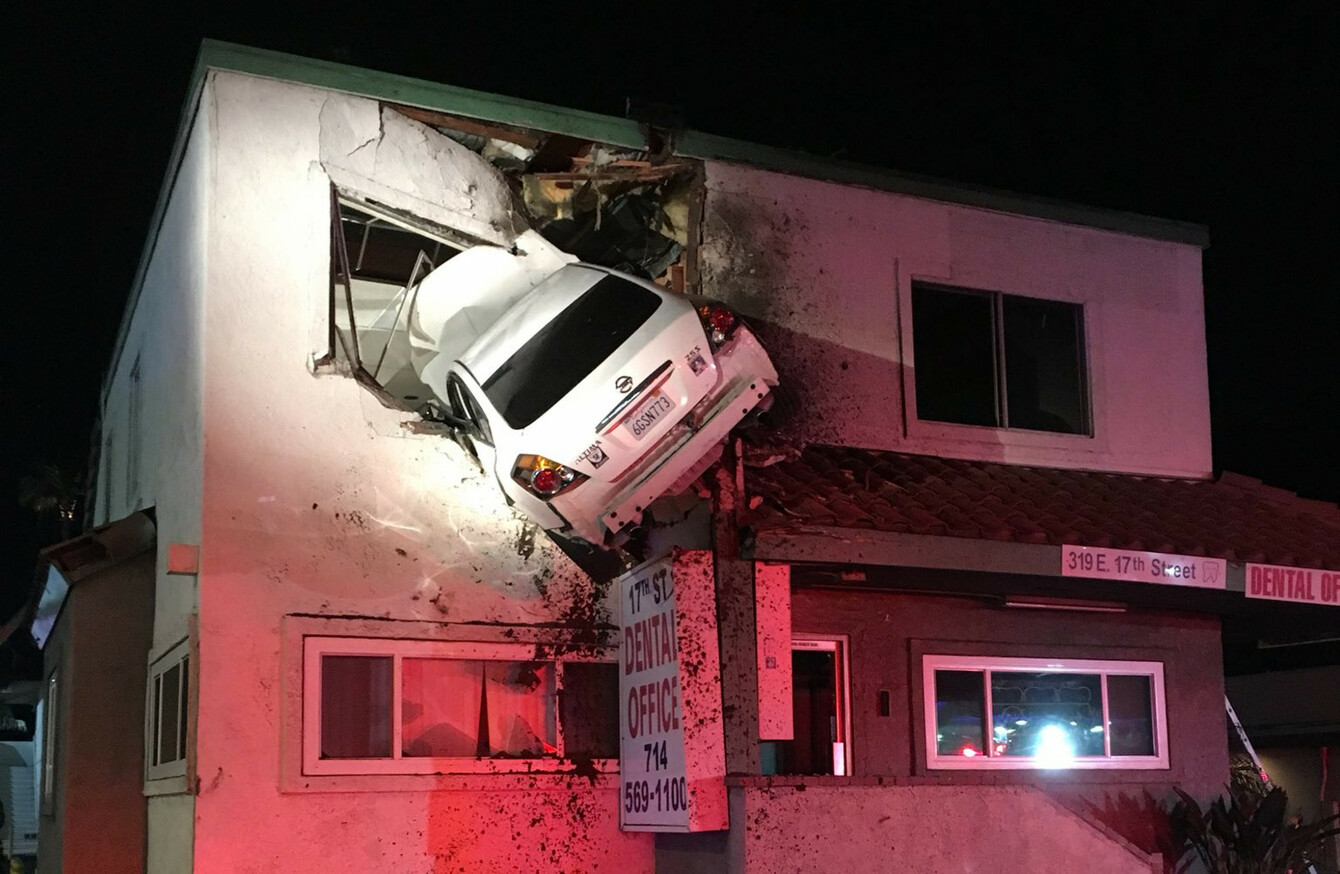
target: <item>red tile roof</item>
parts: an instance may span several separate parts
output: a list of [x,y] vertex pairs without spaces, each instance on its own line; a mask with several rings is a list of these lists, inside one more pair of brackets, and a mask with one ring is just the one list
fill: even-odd
[[1232,561],[1340,569],[1340,507],[1299,497],[1228,472],[1218,480],[1191,480],[1030,467],[829,446],[813,446],[781,458],[758,449],[745,456],[745,484],[749,512],[745,520],[758,532],[819,526],[1055,545],[1070,544],[1219,557]]

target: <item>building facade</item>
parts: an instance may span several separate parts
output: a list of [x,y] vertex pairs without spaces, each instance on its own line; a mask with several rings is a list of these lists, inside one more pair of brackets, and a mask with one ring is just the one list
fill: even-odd
[[[432,870],[743,871],[927,868],[971,855],[1030,869],[1078,866],[1112,872],[1158,869],[1149,805],[1179,786],[1201,796],[1219,792],[1228,769],[1219,616],[1243,606],[1244,561],[1327,568],[1340,544],[1340,515],[1212,477],[1199,228],[868,171],[713,138],[210,42],[204,50],[106,383],[94,506],[98,526],[154,507],[157,560],[145,686],[175,705],[146,709],[146,735],[181,737],[178,746],[148,748],[143,777],[147,872]],[[401,301],[424,265],[471,245],[513,246],[538,229],[557,250],[729,303],[754,325],[780,371],[777,402],[687,494],[652,506],[644,539],[623,554],[553,540],[516,513],[408,382]],[[729,829],[680,835],[620,829],[617,573],[676,546],[710,554],[716,587],[708,611],[719,648],[721,779],[729,798]],[[1239,523],[1265,517],[1315,550],[1269,550]],[[1161,564],[1148,581],[1095,572],[1094,564],[1136,554]]]

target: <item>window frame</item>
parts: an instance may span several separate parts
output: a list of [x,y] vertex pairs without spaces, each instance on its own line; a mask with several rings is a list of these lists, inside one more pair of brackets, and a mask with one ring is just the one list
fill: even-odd
[[[192,655],[191,637],[187,636],[164,650],[150,655],[147,672],[144,743],[145,785],[151,790],[168,785],[159,781],[173,781],[183,787],[192,753],[194,726],[192,700],[197,684],[194,674],[199,662]],[[157,694],[158,685],[174,667],[180,668],[177,683],[177,732],[181,756],[159,763],[157,759],[162,721],[162,705],[168,702],[168,698]]]
[[[329,777],[390,776],[445,774],[496,774],[545,772],[570,770],[573,762],[565,755],[561,700],[564,662],[617,663],[616,652],[554,652],[546,658],[537,658],[536,644],[460,640],[456,641],[307,634],[302,636],[301,653],[302,671],[300,765],[302,776]],[[404,658],[437,658],[486,661],[541,662],[554,665],[554,697],[552,702],[557,756],[509,759],[469,757],[402,757],[400,739],[401,663]],[[321,657],[328,655],[393,657],[392,716],[391,758],[322,759],[319,754],[321,742]],[[589,759],[592,769],[599,773],[618,773],[618,757]]]
[[[1164,663],[1160,661],[1032,658],[933,654],[922,654],[922,721],[925,762],[928,770],[1038,770],[1069,771],[1103,769],[1138,770],[1166,770],[1170,768],[1168,741]],[[991,671],[1044,671],[1050,673],[1099,674],[1103,698],[1104,746],[1108,750],[1110,742],[1110,725],[1107,687],[1109,675],[1148,676],[1151,682],[1151,720],[1153,725],[1155,754],[1151,756],[1076,757],[1065,767],[1043,765],[1034,757],[985,755],[972,757],[939,754],[936,738],[935,674],[936,670],[982,671],[984,731],[990,732],[992,710],[991,687],[988,676]]]
[[836,690],[836,699],[838,727],[837,733],[843,745],[843,771],[838,774],[835,766],[833,777],[852,777],[853,758],[852,745],[850,648],[849,636],[805,633],[792,633],[790,651],[821,651],[834,653],[835,667],[839,686]]
[[126,495],[131,508],[137,507],[144,493],[141,482],[141,445],[142,353],[137,351],[129,375],[127,410],[126,462]]
[[59,665],[45,679],[42,703],[42,720],[40,792],[40,815],[52,815],[55,810],[55,798],[57,790],[57,767],[61,732],[59,726],[62,710],[60,703],[61,686]]
[[[995,440],[1003,432],[1010,433],[1011,439],[1043,445],[1057,441],[1082,441],[1086,448],[1102,449],[1094,445],[1101,436],[1094,401],[1099,394],[1090,351],[1094,345],[1088,304],[1081,301],[958,285],[940,278],[914,276],[907,282],[900,306],[903,326],[902,341],[904,360],[910,363],[910,378],[904,378],[905,414],[909,436],[945,436]],[[994,402],[998,424],[986,425],[922,418],[918,412],[918,396],[915,335],[916,327],[913,315],[913,300],[916,289],[921,289],[986,298],[991,307]],[[1008,375],[1005,364],[1006,342],[1004,319],[1004,302],[1006,298],[1067,305],[1076,308],[1080,402],[1083,429],[1078,431],[1051,431],[1012,426],[1008,423]]]

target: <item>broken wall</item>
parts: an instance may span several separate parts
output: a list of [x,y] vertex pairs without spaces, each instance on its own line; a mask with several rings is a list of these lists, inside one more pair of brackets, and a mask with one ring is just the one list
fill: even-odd
[[[755,321],[779,371],[781,386],[773,418],[794,440],[1024,464],[1182,476],[1208,476],[1211,470],[1208,397],[1200,251],[1196,246],[1159,241],[718,162],[708,162],[700,255],[701,292],[731,304]],[[915,380],[911,343],[911,282],[915,280],[1084,304],[1093,436],[963,426],[918,421],[904,389]]]
[[373,784],[340,778],[292,779],[280,753],[300,743],[301,690],[292,682],[293,653],[282,632],[296,620],[344,624],[356,635],[366,622],[423,629],[435,640],[482,634],[560,635],[563,629],[591,629],[610,613],[607,598],[552,542],[504,505],[497,486],[446,435],[412,429],[417,416],[383,406],[369,390],[347,376],[314,373],[313,360],[326,350],[331,179],[354,166],[376,184],[387,184],[454,221],[459,214],[480,220],[473,233],[506,233],[507,210],[488,194],[489,179],[454,177],[451,149],[403,154],[387,138],[377,102],[235,74],[214,73],[205,92],[213,166],[206,303],[204,506],[201,565],[198,791],[194,862],[196,872],[263,870],[531,870],[552,868],[650,870],[651,838],[617,830],[617,781],[593,775],[420,775]]

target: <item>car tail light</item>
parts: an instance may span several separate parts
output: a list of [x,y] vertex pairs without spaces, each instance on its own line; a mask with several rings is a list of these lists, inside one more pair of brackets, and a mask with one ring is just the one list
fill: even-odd
[[547,501],[578,485],[587,478],[584,474],[542,456],[534,455],[520,455],[516,460],[512,474],[513,479],[533,495]]
[[719,303],[705,303],[698,308],[698,313],[713,350],[720,347],[732,333],[738,324],[738,318],[733,311]]

